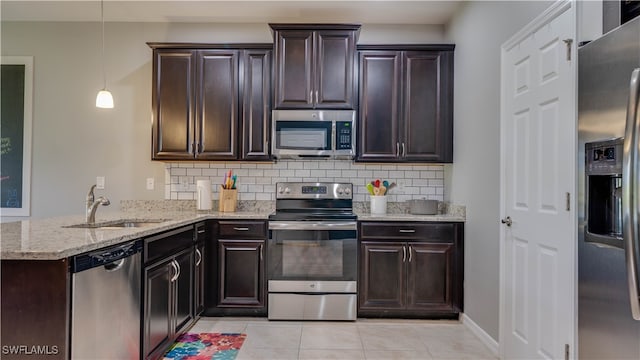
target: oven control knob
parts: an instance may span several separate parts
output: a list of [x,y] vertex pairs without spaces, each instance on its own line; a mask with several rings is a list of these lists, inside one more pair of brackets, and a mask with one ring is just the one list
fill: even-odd
[[337,193],[340,195],[344,194],[343,193],[343,189],[341,188],[337,188]]
[[282,194],[284,190],[282,187],[279,187],[278,189],[278,193]]
[[290,188],[286,187],[284,190],[285,195],[286,194],[289,194],[291,192]]
[[350,188],[345,188],[344,191],[345,194],[348,195],[351,193],[351,192]]

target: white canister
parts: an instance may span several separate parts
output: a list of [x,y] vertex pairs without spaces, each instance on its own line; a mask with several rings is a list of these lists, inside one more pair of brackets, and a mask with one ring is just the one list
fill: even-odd
[[196,196],[197,206],[197,210],[212,210],[212,203],[211,184],[210,180],[197,180],[196,188],[197,192]]
[[378,196],[372,195],[371,198],[370,208],[371,210],[371,214],[382,215],[386,214],[387,210],[387,196]]

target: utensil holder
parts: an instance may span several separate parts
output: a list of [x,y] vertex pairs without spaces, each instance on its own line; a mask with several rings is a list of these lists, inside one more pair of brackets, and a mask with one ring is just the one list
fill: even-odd
[[225,189],[220,186],[219,199],[219,212],[235,212],[237,204],[237,189]]
[[387,211],[387,196],[378,196],[372,195],[370,201],[371,201],[370,206],[370,208],[371,214],[380,215],[385,215]]

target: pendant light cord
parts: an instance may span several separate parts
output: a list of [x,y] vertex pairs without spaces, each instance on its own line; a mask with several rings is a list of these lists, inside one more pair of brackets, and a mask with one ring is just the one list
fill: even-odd
[[105,60],[105,38],[104,11],[104,0],[101,0],[101,13],[102,35],[102,63],[103,81],[103,85],[104,85],[103,89],[106,89],[106,81]]

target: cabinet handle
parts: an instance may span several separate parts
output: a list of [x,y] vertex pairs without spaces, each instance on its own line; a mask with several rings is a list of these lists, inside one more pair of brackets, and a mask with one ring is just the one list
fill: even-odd
[[171,263],[172,268],[174,269],[174,273],[170,280],[170,282],[174,282],[178,277],[179,275],[179,271],[175,260],[172,260]]
[[174,261],[175,263],[177,268],[176,281],[180,276],[181,272],[181,268],[179,263],[175,260]]
[[197,258],[195,266],[199,266],[201,263],[202,259],[202,255],[200,251],[198,250],[200,249],[196,249],[195,252],[198,258]]
[[247,227],[234,227],[233,229],[237,231],[247,231],[250,229]]
[[203,228],[202,230],[198,230],[197,232],[198,234],[202,234],[206,232],[205,231]]
[[317,104],[319,103],[319,99],[318,92],[316,89],[315,94],[315,103]]
[[409,262],[412,262],[412,246],[409,246]]
[[396,157],[399,157],[400,151],[399,146],[400,146],[398,141],[396,144]]
[[406,155],[406,151],[405,144],[403,141],[402,146],[402,157],[405,157]]
[[261,244],[259,249],[260,253],[260,259],[262,262],[263,258],[263,244]]
[[406,248],[407,247],[403,246],[403,264],[406,260]]
[[310,102],[313,103],[313,91],[310,91]]
[[400,229],[399,232],[402,233],[414,233],[417,231],[414,229]]

